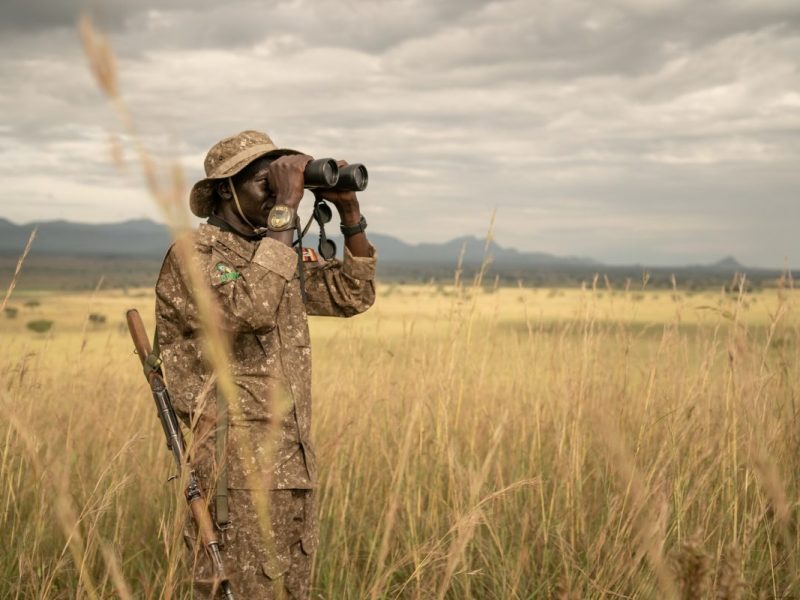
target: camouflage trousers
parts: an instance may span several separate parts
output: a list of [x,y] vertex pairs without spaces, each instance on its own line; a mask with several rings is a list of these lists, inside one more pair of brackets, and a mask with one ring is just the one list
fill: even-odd
[[[229,490],[229,507],[231,526],[225,533],[222,554],[233,592],[237,599],[285,600],[306,600],[310,598],[313,560],[318,538],[318,528],[312,490]],[[187,543],[189,564],[193,583],[193,599],[212,599],[211,569],[208,560],[196,539],[196,530],[191,523],[184,535]],[[258,516],[259,510],[266,508],[270,527],[266,533]]]

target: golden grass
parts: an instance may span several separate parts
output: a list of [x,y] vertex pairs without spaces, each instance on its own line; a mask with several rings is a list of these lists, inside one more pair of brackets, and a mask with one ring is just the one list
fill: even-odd
[[[660,291],[501,289],[494,292],[446,287],[381,285],[375,308],[352,320],[313,318],[315,435],[321,460],[320,505],[322,541],[315,568],[315,598],[514,598],[795,597],[800,596],[797,521],[798,426],[795,292],[671,294]],[[152,298],[147,291],[37,296],[40,307],[23,307],[30,294],[15,296],[19,316],[2,322],[2,413],[12,417],[0,427],[0,513],[7,544],[0,560],[0,598],[102,597],[187,598],[180,541],[172,532],[186,512],[177,484],[164,482],[173,469],[147,391],[123,325],[124,309],[135,304],[152,327]],[[56,321],[48,334],[28,332],[23,323],[34,316]],[[106,325],[85,324],[89,311],[108,315]]]

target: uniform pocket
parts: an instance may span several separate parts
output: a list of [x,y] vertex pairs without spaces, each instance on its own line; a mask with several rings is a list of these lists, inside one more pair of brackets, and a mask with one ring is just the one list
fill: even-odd
[[318,548],[319,542],[319,538],[316,532],[313,534],[305,535],[301,540],[301,546],[302,550],[305,554],[310,556],[315,553]]
[[230,422],[227,433],[227,451],[228,485],[229,489],[250,490],[266,490],[270,489],[269,478],[274,467],[275,456],[274,433],[270,424],[263,421]]
[[288,551],[284,553],[270,553],[265,561],[261,565],[262,571],[265,576],[273,582],[283,576],[288,570],[291,565],[291,557]]
[[301,539],[301,549],[307,555],[312,555],[318,549],[319,543],[319,526],[317,516],[315,494],[314,490],[309,490],[306,494],[304,505],[304,530]]
[[261,565],[263,573],[271,580],[275,580],[283,576],[292,567],[292,546],[296,544],[300,535],[300,528],[304,513],[304,504],[302,499],[296,495],[296,490],[278,490],[270,492],[270,504],[269,508],[272,531],[272,538],[266,549],[266,559]]

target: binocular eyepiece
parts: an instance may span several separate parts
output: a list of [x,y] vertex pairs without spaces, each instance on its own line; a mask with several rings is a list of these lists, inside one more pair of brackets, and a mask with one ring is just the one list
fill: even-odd
[[304,172],[304,188],[309,189],[332,189],[352,191],[364,191],[368,184],[368,172],[364,164],[353,164],[340,168],[333,158],[313,159],[307,165]]

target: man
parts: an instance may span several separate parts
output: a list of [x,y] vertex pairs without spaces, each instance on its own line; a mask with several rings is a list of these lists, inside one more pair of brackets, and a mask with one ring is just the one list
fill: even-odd
[[[215,144],[205,158],[206,178],[193,185],[189,203],[194,214],[209,220],[195,233],[194,244],[204,282],[210,289],[217,308],[216,318],[230,338],[231,369],[237,396],[229,406],[216,391],[214,374],[203,356],[201,321],[186,266],[174,246],[168,251],[156,288],[157,339],[177,413],[194,430],[193,463],[210,500],[213,517],[223,534],[223,557],[236,598],[309,598],[313,554],[319,541],[314,502],[316,460],[310,437],[311,399],[311,366],[307,315],[350,316],[366,311],[374,301],[375,252],[365,236],[365,224],[355,192],[330,190],[318,192],[338,209],[346,244],[343,261],[324,261],[307,251],[301,264],[292,245],[297,210],[304,193],[304,168],[311,158],[293,150],[279,149],[265,133],[246,131]],[[195,597],[210,597],[214,592],[210,566],[192,535],[188,534]]]

